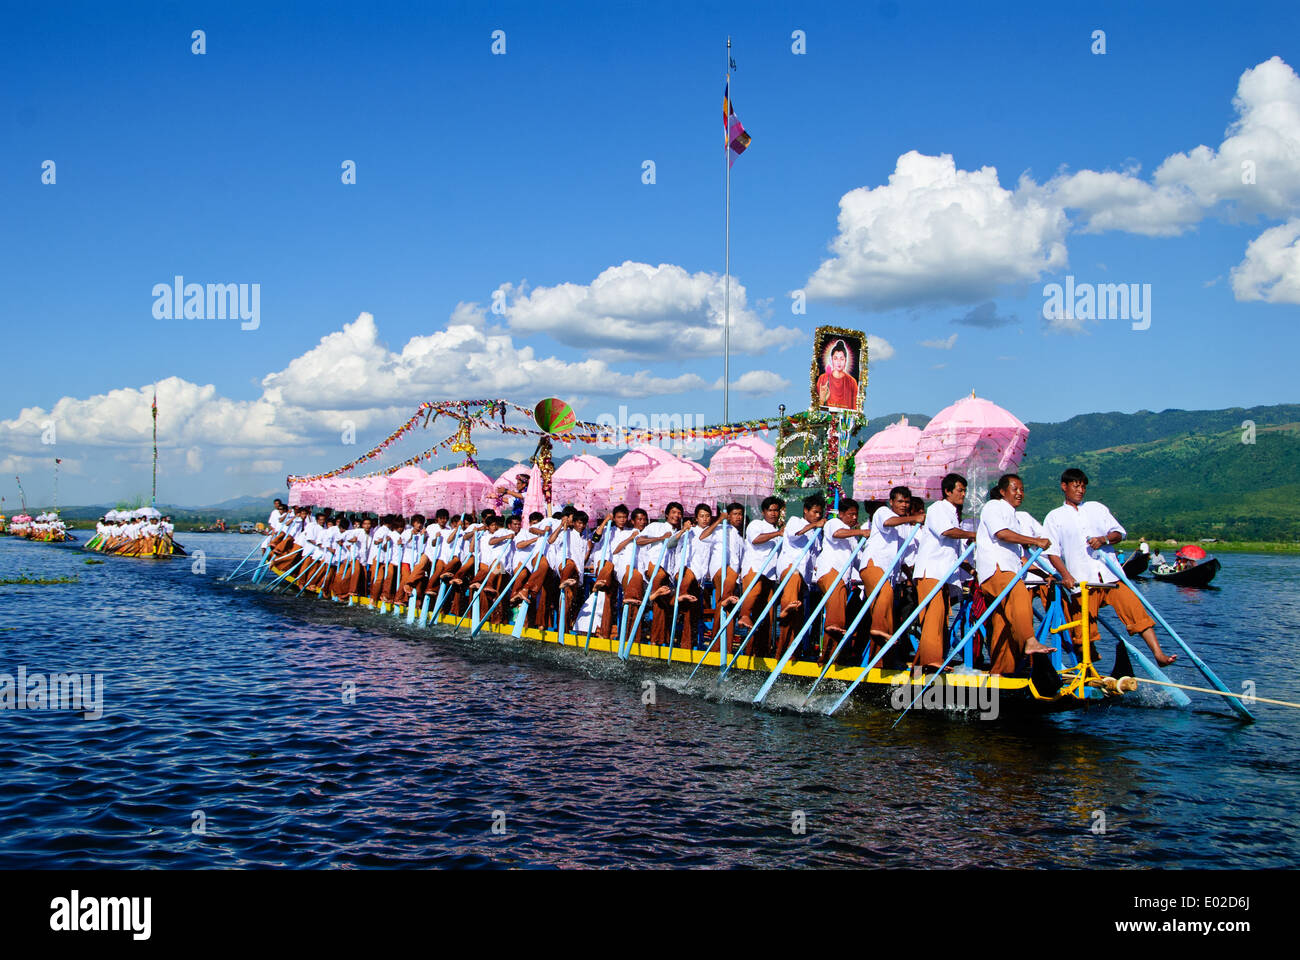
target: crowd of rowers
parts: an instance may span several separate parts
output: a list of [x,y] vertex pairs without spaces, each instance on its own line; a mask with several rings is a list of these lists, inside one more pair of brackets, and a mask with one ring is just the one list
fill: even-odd
[[11,535],[31,540],[47,542],[60,542],[72,539],[67,530],[66,524],[57,513],[47,512],[39,514],[34,518],[21,515],[10,519],[4,531]]
[[113,511],[97,520],[95,536],[85,545],[87,550],[129,556],[153,556],[170,553],[176,550],[174,535],[175,528],[170,516],[153,516],[144,510],[134,511]]
[[[750,519],[743,505],[734,502],[719,513],[700,503],[688,517],[680,503],[669,503],[662,518],[652,521],[645,510],[617,506],[592,527],[588,514],[569,506],[551,516],[435,513],[430,524],[423,515],[357,518],[275,502],[264,547],[272,570],[337,601],[366,596],[381,612],[432,592],[448,594],[443,612],[461,617],[476,596],[484,614],[504,591],[490,621],[512,622],[511,606],[527,600],[529,625],[551,630],[562,599],[569,633],[590,590],[600,597],[589,630],[608,639],[640,620],[648,621],[649,642],[693,649],[726,619],[729,650],[739,638],[761,657],[785,653],[819,599],[828,593],[822,631],[808,631],[807,658],[823,662],[882,578],[863,625],[837,659],[852,664],[889,639],[917,600],[944,584],[920,615],[919,642],[882,665],[940,667],[954,601],[979,593],[988,604],[1014,579],[1032,548],[1041,548],[1049,569],[1027,575],[992,613],[976,663],[999,675],[1023,670],[1025,654],[1052,652],[1035,638],[1032,601],[1051,602],[1048,585],[1059,582],[1062,601],[1070,604],[1080,581],[1106,585],[1090,592],[1091,618],[1109,604],[1131,635],[1141,635],[1161,665],[1173,662],[1159,647],[1150,615],[1103,561],[1126,532],[1103,503],[1085,499],[1088,477],[1073,468],[1060,477],[1064,502],[1040,523],[1022,508],[1024,486],[1018,474],[1003,475],[976,519],[962,521],[968,483],[953,473],[942,480],[942,498],[927,507],[904,486],[894,487],[887,502],[868,501],[864,515],[856,501],[842,498],[831,517],[821,493],[809,496],[783,520],[786,503],[773,495],[762,502],[760,515]],[[973,563],[957,564],[964,545],[974,540]],[[615,615],[620,601],[632,616]],[[635,616],[644,602],[649,616]]]

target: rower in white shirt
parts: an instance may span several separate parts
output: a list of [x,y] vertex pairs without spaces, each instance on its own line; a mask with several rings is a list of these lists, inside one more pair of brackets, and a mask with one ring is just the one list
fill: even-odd
[[966,499],[967,487],[966,479],[958,473],[948,473],[941,481],[942,498],[929,505],[923,526],[912,543],[918,545],[913,571],[918,600],[927,596],[939,585],[941,578],[946,576],[945,587],[922,611],[921,638],[912,664],[937,669],[944,661],[944,637],[947,627],[951,601],[950,588],[958,584],[959,572],[952,572],[965,544],[976,538],[976,533],[962,526],[960,515]]
[[[1114,545],[1123,539],[1125,530],[1102,502],[1085,500],[1089,480],[1082,470],[1071,468],[1062,473],[1060,483],[1065,502],[1045,517],[1045,529],[1053,545],[1046,556],[1059,575],[1066,589],[1075,590],[1079,581],[1111,585],[1089,593],[1089,616],[1094,622],[1102,605],[1110,605],[1132,636],[1140,634],[1161,666],[1174,662],[1178,657],[1165,654],[1156,637],[1153,618],[1129,588],[1123,584],[1105,561],[1105,557],[1115,558]],[[1071,619],[1077,618],[1080,608],[1077,598],[1071,603]]]
[[870,536],[870,531],[859,527],[859,506],[852,498],[841,498],[836,516],[827,520],[822,529],[823,538],[814,567],[813,576],[822,595],[829,595],[825,605],[824,637],[820,639],[819,663],[824,664],[830,650],[847,629],[846,611],[849,587],[850,559],[856,546],[854,541]]
[[[772,556],[773,542],[782,538],[783,530],[778,524],[786,502],[777,496],[769,496],[761,503],[761,516],[750,522],[746,530],[745,564],[739,593],[746,594],[736,621],[737,625],[748,631],[756,630],[753,619],[757,612],[765,610],[776,584],[779,550],[777,556]],[[770,639],[767,635],[767,623],[758,625],[750,650],[752,655],[765,655],[771,651]]]
[[677,559],[677,550],[683,536],[683,506],[675,500],[666,506],[664,520],[649,523],[637,538],[640,581],[630,585],[624,602],[639,603],[644,599],[653,606],[650,633],[650,643],[666,645],[668,641]]
[[869,594],[892,566],[896,572],[880,589],[870,611],[872,650],[873,656],[883,641],[891,637],[895,630],[893,582],[901,576],[893,564],[909,532],[909,525],[922,524],[925,520],[925,513],[911,513],[912,494],[908,487],[900,485],[891,489],[888,504],[878,508],[871,519],[868,543],[860,555],[865,555],[866,562],[861,571],[864,586]]
[[[1023,483],[1017,474],[1007,474],[1000,478],[998,486],[999,498],[989,500],[981,511],[976,540],[976,563],[977,577],[987,602],[991,604],[1018,572],[1026,555],[1025,547],[1051,548],[1050,539],[1029,537],[1020,532],[1015,512],[1024,501]],[[1019,581],[989,617],[989,673],[1006,676],[1015,672],[1019,658],[1023,655],[1054,652],[1035,639],[1030,593],[1023,583]]]
[[[821,492],[802,499],[802,517],[791,517],[786,521],[781,549],[778,559],[778,582],[789,576],[781,596],[778,620],[781,625],[778,653],[784,652],[802,624],[798,613],[803,607],[804,586],[812,579],[817,557],[819,533],[825,522],[825,500]],[[810,543],[811,548],[804,552]]]

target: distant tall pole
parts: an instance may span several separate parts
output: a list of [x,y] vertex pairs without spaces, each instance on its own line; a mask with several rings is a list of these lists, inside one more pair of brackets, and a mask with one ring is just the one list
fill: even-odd
[[55,458],[54,485],[54,508],[56,512],[58,508],[58,490],[59,468],[61,464],[61,458]]
[[[726,182],[725,219],[724,289],[724,392],[723,423],[729,423],[729,294],[730,281],[729,268],[730,246],[730,166],[729,147],[730,115],[724,118],[723,156]],[[731,40],[728,35],[726,44],[727,70],[727,85],[728,113],[730,113],[730,103],[729,86],[732,73]]]
[[25,494],[21,485],[21,481],[20,477],[16,475],[15,478],[20,494],[20,499],[22,512],[26,514],[27,510],[25,499]]
[[155,384],[152,406],[153,436],[153,472],[151,502],[151,506],[156,507],[157,463],[158,459],[157,436],[157,418],[158,414],[156,390]]

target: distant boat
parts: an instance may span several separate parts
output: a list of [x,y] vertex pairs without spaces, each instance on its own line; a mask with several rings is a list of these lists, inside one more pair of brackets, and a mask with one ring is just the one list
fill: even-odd
[[1126,576],[1131,579],[1137,577],[1146,571],[1149,565],[1150,557],[1149,553],[1141,552],[1135,552],[1122,562],[1122,568]]
[[1176,564],[1164,564],[1154,570],[1153,575],[1156,579],[1181,586],[1201,588],[1209,585],[1219,571],[1221,565],[1218,559],[1208,554],[1199,545],[1191,544],[1178,550]]

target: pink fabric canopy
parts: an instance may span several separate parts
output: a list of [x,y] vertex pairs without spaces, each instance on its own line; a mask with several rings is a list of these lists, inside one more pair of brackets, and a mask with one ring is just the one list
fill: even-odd
[[479,511],[489,506],[494,496],[494,488],[490,479],[477,468],[466,466],[461,466],[449,470],[439,471],[430,476],[438,478],[439,483],[435,492],[440,501],[431,508],[444,507],[454,514]]
[[857,499],[885,499],[893,486],[912,484],[915,453],[923,431],[910,425],[904,416],[898,423],[890,424],[870,437],[855,455],[855,471],[852,495]]
[[575,499],[575,506],[586,512],[592,517],[603,516],[618,503],[612,500],[611,485],[614,478],[614,467],[602,461],[602,468],[587,484]]
[[388,479],[383,476],[361,478],[358,490],[356,510],[377,513],[386,513]]
[[386,501],[385,512],[397,514],[403,514],[405,510],[404,495],[407,489],[415,482],[425,479],[428,475],[418,467],[408,466],[399,469],[389,475],[386,490]]
[[442,494],[446,471],[439,470],[431,473],[423,479],[414,481],[406,490],[404,495],[403,514],[408,516],[419,512],[429,518],[438,509],[446,506]]
[[536,512],[547,513],[547,505],[545,499],[543,482],[540,467],[534,465],[531,469],[528,489],[524,497],[523,512],[525,522],[531,513]]
[[972,394],[941,411],[922,432],[917,445],[914,464],[914,492],[928,501],[940,497],[942,477],[950,471],[965,475],[972,489],[984,489],[1003,473],[1015,471],[1023,455],[1029,431],[1025,425],[1005,409]]
[[676,459],[669,453],[658,447],[647,445],[638,445],[622,456],[615,465],[610,490],[610,499],[612,504],[625,503],[631,509],[640,505],[640,489],[641,481],[658,466]]
[[608,465],[597,457],[587,454],[583,454],[569,457],[557,467],[552,477],[552,499],[558,505],[576,504],[593,478],[603,471]]
[[755,436],[747,436],[729,442],[717,451],[710,462],[704,493],[705,500],[717,503],[761,499],[772,494],[774,487],[774,470],[775,448],[767,442]]
[[674,458],[656,467],[641,479],[639,486],[639,506],[646,510],[651,517],[661,516],[670,501],[679,501],[688,515],[704,497],[705,486],[709,472],[700,464],[685,460]]

